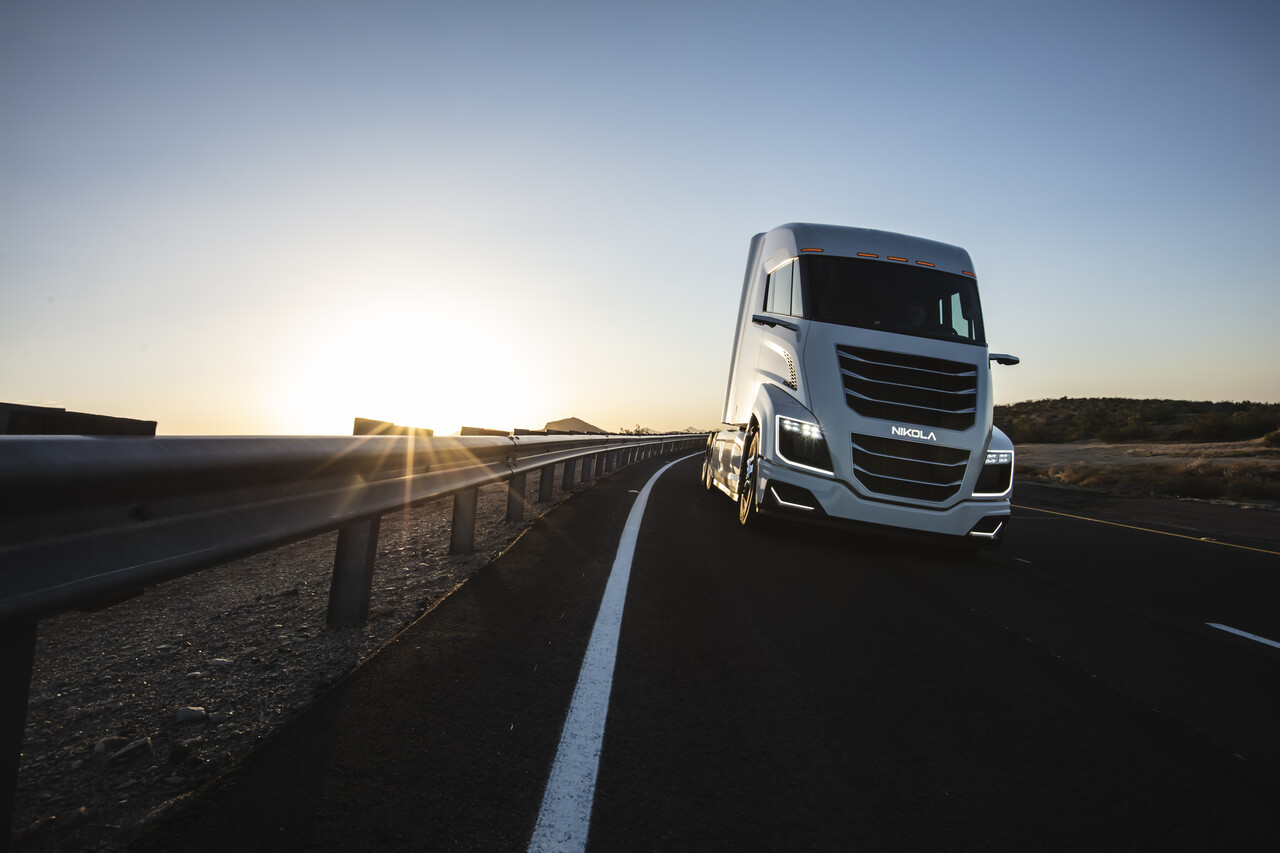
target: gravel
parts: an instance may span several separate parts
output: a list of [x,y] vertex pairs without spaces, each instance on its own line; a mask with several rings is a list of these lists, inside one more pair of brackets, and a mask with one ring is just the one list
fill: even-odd
[[[448,498],[382,518],[368,623],[360,628],[328,629],[326,619],[336,532],[172,581],[103,611],[66,613],[39,624],[13,827],[14,851],[116,851],[145,824],[238,762],[265,736],[289,720],[512,543],[537,514],[538,473],[532,473],[526,489],[531,504],[524,523],[506,523],[506,486],[500,483],[480,489],[475,551],[468,555],[448,555],[452,504]],[[569,496],[557,487],[553,504]]]

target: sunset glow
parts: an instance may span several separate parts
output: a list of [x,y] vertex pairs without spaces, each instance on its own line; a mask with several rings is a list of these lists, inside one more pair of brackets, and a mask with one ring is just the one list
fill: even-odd
[[[1023,361],[994,375],[996,403],[1070,396],[1280,400],[1280,293],[1268,256],[1280,223],[1280,113],[1256,108],[1280,92],[1280,7],[1275,4],[975,4],[714,3],[580,4],[259,3],[8,3],[0,7],[0,97],[7,123],[0,141],[0,400],[153,420],[161,433],[349,433],[355,416],[455,432],[459,426],[532,427],[573,415],[609,429],[718,426],[746,250],[753,234],[793,220],[906,232],[967,248],[975,262],[990,345]],[[803,49],[774,51],[790,18]]]

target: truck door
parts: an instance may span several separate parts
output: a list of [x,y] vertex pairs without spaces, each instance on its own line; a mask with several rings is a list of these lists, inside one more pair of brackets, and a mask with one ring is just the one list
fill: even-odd
[[757,368],[760,381],[788,388],[800,402],[804,402],[800,393],[797,367],[800,363],[801,318],[803,314],[799,269],[794,258],[767,273],[763,313],[755,323],[762,328]]

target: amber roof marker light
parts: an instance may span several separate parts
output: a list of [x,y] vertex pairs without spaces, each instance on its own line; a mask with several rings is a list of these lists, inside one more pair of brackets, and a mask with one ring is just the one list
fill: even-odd
[[909,260],[903,257],[887,256],[888,260],[906,263]]
[[811,252],[822,253],[824,250],[821,248],[803,248],[799,251],[804,252]]
[[936,268],[936,264],[928,262],[918,260],[916,263],[923,266],[934,268]]
[[857,257],[872,258],[878,259],[879,258],[878,254],[863,252],[858,252]]

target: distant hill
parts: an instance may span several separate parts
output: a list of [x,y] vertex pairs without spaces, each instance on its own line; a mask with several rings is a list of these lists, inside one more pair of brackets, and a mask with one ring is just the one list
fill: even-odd
[[544,429],[566,432],[597,433],[605,433],[606,431],[583,420],[576,417],[567,418],[547,423]]
[[[649,435],[662,434],[663,431],[642,426],[637,424],[634,428],[621,428],[618,432],[621,434],[644,435]],[[702,429],[690,426],[680,430],[670,431],[679,434],[703,434],[715,431],[710,429]]]
[[1248,440],[1276,434],[1276,443],[1280,441],[1280,404],[1189,401],[1115,398],[1069,398],[1063,397],[995,406],[995,424],[1009,435],[1015,443],[1049,443],[1088,440],[1114,442],[1137,441],[1229,441]]

